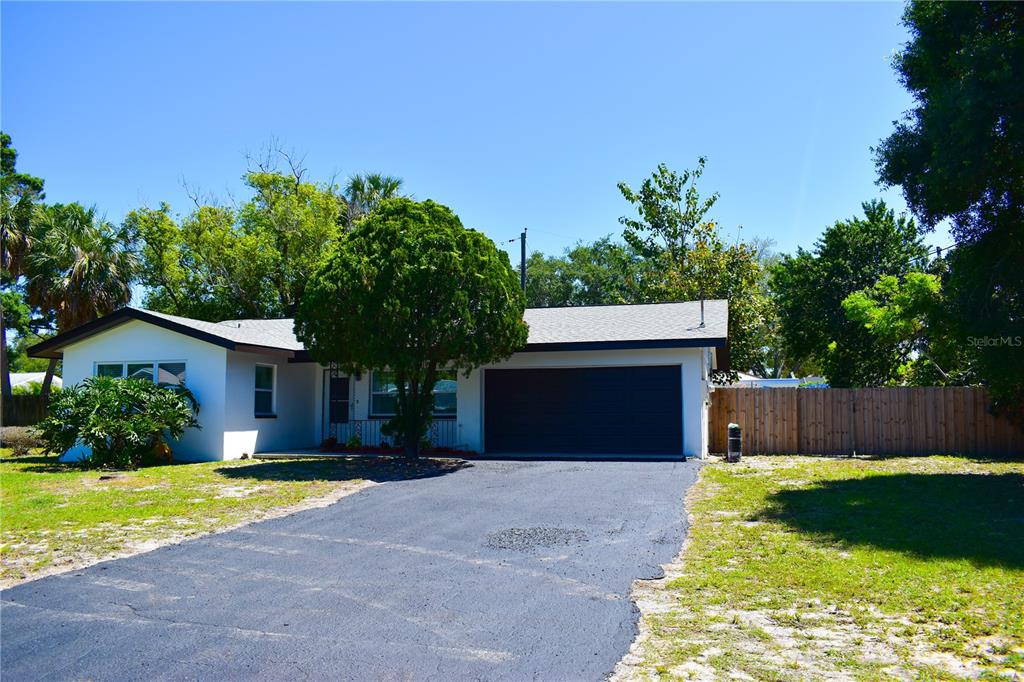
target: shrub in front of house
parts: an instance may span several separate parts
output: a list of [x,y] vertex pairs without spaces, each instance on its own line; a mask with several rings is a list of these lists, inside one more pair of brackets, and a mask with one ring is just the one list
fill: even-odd
[[135,468],[150,461],[168,460],[167,441],[181,438],[187,428],[200,428],[197,419],[199,406],[191,392],[183,387],[161,387],[148,380],[101,377],[91,377],[79,385],[66,388],[51,399],[48,409],[48,417],[37,426],[45,447],[52,453],[61,454],[79,443],[88,447],[91,453],[83,463],[92,466],[111,466],[119,468]]
[[[33,381],[26,384],[19,385],[12,388],[12,395],[41,395],[42,391],[42,383]],[[62,390],[60,386],[52,385],[51,383],[51,395]]]

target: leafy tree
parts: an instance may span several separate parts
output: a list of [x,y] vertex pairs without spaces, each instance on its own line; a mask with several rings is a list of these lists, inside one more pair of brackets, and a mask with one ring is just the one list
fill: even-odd
[[970,373],[962,344],[951,343],[952,337],[943,333],[945,306],[940,275],[914,271],[901,277],[885,275],[871,288],[852,293],[843,300],[842,305],[848,319],[861,324],[882,343],[895,345],[901,362],[901,380],[912,385],[960,385],[970,380]]
[[575,287],[574,279],[570,272],[570,264],[566,256],[547,256],[536,250],[528,258],[525,296],[527,307],[550,307],[571,305]]
[[[22,273],[22,264],[29,246],[29,230],[35,204],[44,198],[42,179],[16,170],[17,152],[11,145],[11,137],[0,131],[0,290],[7,291],[16,286]],[[8,309],[9,300],[5,298],[0,309],[0,392],[4,397],[11,394],[7,349]]]
[[213,321],[244,317],[283,317],[286,313],[279,302],[290,293],[276,294],[275,285],[281,281],[267,276],[275,270],[275,261],[282,261],[265,229],[249,234],[241,230],[237,212],[229,208],[205,205],[199,207],[178,224],[170,215],[170,207],[163,203],[159,209],[138,209],[128,214],[123,225],[132,235],[137,235],[142,263],[140,281],[146,288],[145,307],[162,312]]
[[135,468],[145,463],[169,440],[180,439],[187,428],[200,428],[197,417],[199,407],[193,395],[185,387],[161,387],[149,380],[102,377],[88,377],[79,385],[69,387],[54,395],[48,406],[48,417],[36,427],[48,451],[59,456],[78,443],[88,446],[91,452],[86,462],[92,466],[115,466],[121,468]]
[[167,204],[133,211],[126,217],[125,226],[139,240],[142,262],[141,282],[146,288],[145,307],[163,312],[212,321],[234,318],[278,318],[294,315],[310,274],[323,254],[357,218],[372,210],[381,199],[397,192],[402,181],[384,175],[354,176],[342,194],[334,184],[308,182],[303,168],[287,155],[283,155],[288,170],[280,171],[269,162],[261,162],[246,174],[245,181],[253,196],[238,208],[198,203],[196,209],[178,221]]
[[1024,90],[1024,5],[1017,3],[943,3],[910,1],[902,18],[912,38],[894,60],[894,67],[916,104],[875,151],[880,180],[887,185],[900,185],[911,209],[928,230],[947,218],[959,247],[948,257],[950,272],[944,289],[955,327],[951,332],[965,345],[972,339],[991,339],[977,348],[976,367],[982,379],[988,383],[996,406],[1024,418],[1024,354],[1016,346],[999,341],[1024,336]]
[[796,254],[785,256],[773,270],[771,283],[780,320],[784,346],[791,358],[812,360],[820,364],[831,385],[839,387],[883,385],[898,380],[902,357],[896,345],[873,336],[862,324],[848,319],[842,304],[849,294],[874,286],[879,279],[887,275],[902,277],[922,263],[927,253],[920,240],[914,221],[897,215],[880,200],[863,203],[864,216],[838,222],[827,229],[810,252],[800,247]]
[[48,321],[38,316],[25,301],[23,287],[11,286],[0,292],[0,305],[3,309],[8,331],[15,332],[13,342],[8,334],[7,353],[9,372],[28,372],[45,371],[49,360],[39,358],[29,358],[26,351],[28,346],[41,340],[48,335],[43,331],[49,328]]
[[763,274],[757,246],[741,242],[728,246],[721,239],[719,225],[707,216],[718,199],[718,193],[704,199],[695,185],[703,173],[705,159],[700,157],[696,169],[677,173],[670,170],[663,164],[635,191],[625,183],[618,184],[624,198],[637,208],[637,217],[621,217],[626,242],[649,260],[658,277],[649,290],[651,300],[687,300],[723,298],[729,301],[730,356],[734,367],[752,367],[759,359],[761,341],[758,336],[767,304],[762,286]]
[[[50,313],[54,319],[57,331],[62,332],[98,318],[128,304],[131,298],[131,286],[137,270],[137,259],[128,247],[129,238],[124,231],[97,217],[94,210],[74,204],[38,207],[32,231],[32,245],[24,264],[27,281],[25,288],[28,303]],[[42,388],[42,395],[48,395],[57,360],[52,358],[48,365]]]
[[296,316],[296,333],[315,359],[324,364],[336,363],[347,372],[387,369],[394,373],[398,394],[396,416],[388,425],[404,445],[406,456],[414,460],[430,422],[433,403],[432,391],[441,370],[464,371],[506,358],[527,343],[527,328],[523,320],[524,296],[506,254],[482,233],[465,228],[449,208],[430,201],[418,202],[403,198],[386,200],[333,247],[311,276]]
[[645,258],[631,245],[614,242],[609,235],[590,244],[580,243],[565,252],[562,257],[545,257],[538,252],[533,253],[527,263],[527,302],[530,307],[589,305],[650,302],[653,296],[651,289],[657,273],[652,269],[653,262]]

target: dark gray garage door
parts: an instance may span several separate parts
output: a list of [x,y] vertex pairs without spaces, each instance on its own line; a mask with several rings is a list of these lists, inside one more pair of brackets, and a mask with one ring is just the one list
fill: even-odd
[[681,375],[679,366],[598,368],[485,370],[485,451],[489,453],[677,455],[682,452],[682,420]]

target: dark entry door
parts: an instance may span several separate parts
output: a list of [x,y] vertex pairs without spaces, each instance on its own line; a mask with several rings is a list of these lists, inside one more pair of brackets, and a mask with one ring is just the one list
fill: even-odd
[[681,368],[676,366],[485,370],[485,435],[484,448],[487,453],[563,454],[678,455],[682,454],[682,417]]
[[329,424],[346,423],[349,421],[349,377],[329,377]]

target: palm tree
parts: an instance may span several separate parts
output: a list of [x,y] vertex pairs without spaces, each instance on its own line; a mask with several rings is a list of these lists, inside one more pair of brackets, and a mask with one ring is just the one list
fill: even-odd
[[[0,286],[14,286],[22,274],[24,259],[30,245],[29,230],[34,203],[44,198],[42,179],[16,170],[17,152],[11,145],[11,137],[0,130]],[[7,317],[0,306],[0,395],[6,397],[11,395],[7,353]]]
[[[96,216],[95,209],[75,204],[48,206],[39,210],[36,224],[33,228],[34,241],[26,259],[27,284],[26,293],[30,304],[52,313],[58,333],[91,321],[128,304],[131,298],[131,286],[138,270],[138,261],[126,233]],[[42,395],[48,395],[57,360],[51,359],[43,382]]]
[[401,178],[373,173],[363,175],[357,174],[350,177],[343,191],[342,198],[343,205],[341,218],[343,226],[347,229],[351,228],[359,218],[373,211],[381,201],[398,196],[403,182]]

